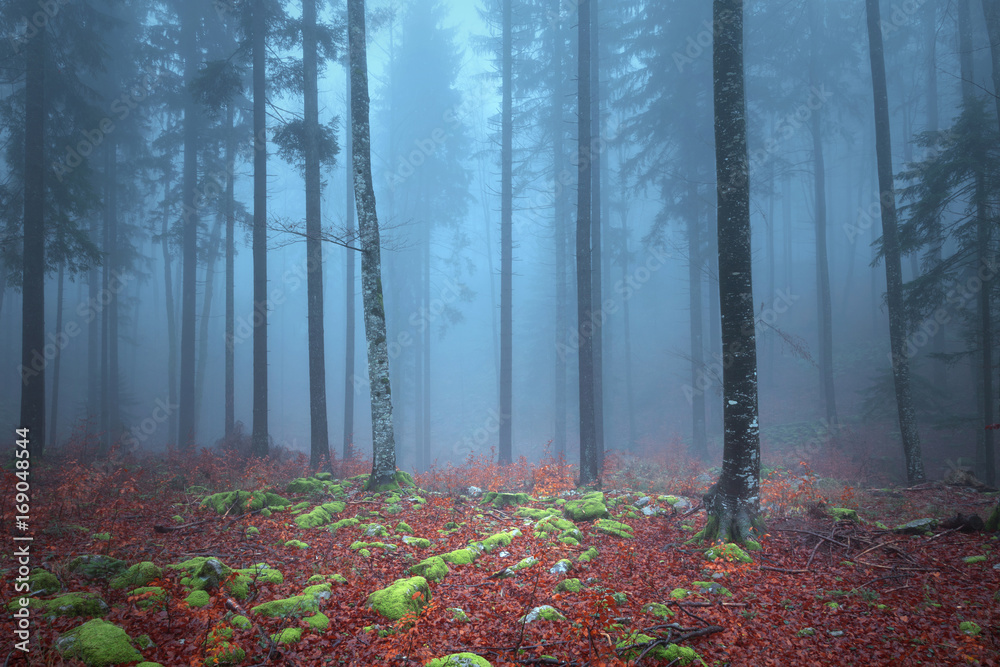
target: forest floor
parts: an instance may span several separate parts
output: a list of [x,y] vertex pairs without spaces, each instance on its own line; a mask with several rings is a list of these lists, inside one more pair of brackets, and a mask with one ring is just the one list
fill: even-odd
[[[608,519],[565,522],[575,499],[570,467],[550,459],[543,464],[518,463],[502,469],[482,459],[416,476],[417,485],[375,495],[363,492],[365,462],[337,462],[333,478],[311,476],[302,458],[276,463],[246,462],[205,449],[196,454],[120,462],[116,467],[86,464],[67,458],[32,467],[28,531],[14,530],[16,474],[4,471],[0,515],[2,584],[0,602],[12,612],[20,608],[15,535],[31,535],[29,566],[50,572],[58,582],[35,570],[30,584],[36,592],[26,653],[16,649],[17,618],[10,612],[0,617],[0,636],[14,638],[0,657],[3,665],[137,664],[142,659],[164,665],[421,665],[450,654],[470,652],[496,665],[688,665],[692,655],[673,647],[689,647],[705,665],[1000,665],[1000,542],[995,535],[934,527],[918,535],[897,534],[892,527],[912,520],[975,513],[985,518],[997,503],[996,495],[933,483],[907,489],[858,489],[819,478],[803,467],[767,471],[761,495],[769,532],[749,563],[728,556],[708,561],[705,547],[687,543],[706,520],[698,498],[711,479],[693,466],[667,469],[614,456],[605,471],[602,498]],[[122,629],[133,641],[118,658],[87,657],[84,639],[59,641],[92,616]],[[426,566],[427,588],[411,580],[402,603],[413,611],[395,621],[370,607],[370,594],[410,576],[418,562]],[[855,509],[858,520],[834,519],[833,506]],[[468,494],[470,486],[522,495]],[[450,561],[447,574],[432,575],[441,555]],[[211,496],[236,489],[252,492],[242,496]]]

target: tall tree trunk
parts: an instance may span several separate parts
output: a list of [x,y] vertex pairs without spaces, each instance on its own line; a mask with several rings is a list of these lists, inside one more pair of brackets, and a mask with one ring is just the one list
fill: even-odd
[[[991,66],[991,75],[994,88],[993,92],[998,124],[1000,124],[1000,4],[995,0],[983,0],[984,19],[990,44]],[[990,361],[988,365],[984,364],[984,375],[988,377],[992,369],[992,340],[990,334],[991,317],[989,311],[992,280],[989,286],[985,280],[980,295],[981,325],[983,329],[983,340],[988,342],[984,345],[983,358]],[[984,481],[994,487],[996,480],[995,455],[993,448],[993,431],[986,431],[983,465],[986,469],[986,477]],[[989,242],[989,233],[987,213],[985,209],[977,211],[980,218],[980,227],[986,238],[979,238],[979,249],[986,249]],[[984,396],[983,402],[986,409],[987,424],[993,423],[992,400],[992,391],[989,396]],[[994,257],[991,252],[987,258],[980,258],[981,261],[995,262]],[[989,387],[992,381],[984,378],[984,385]]]
[[579,367],[580,455],[580,485],[598,484],[600,472],[596,438],[593,341],[594,325],[593,321],[591,235],[592,231],[591,218],[592,195],[591,190],[591,148],[592,134],[590,60],[591,0],[581,0],[578,9],[579,54],[578,59],[578,179],[576,250],[578,359]]
[[[44,90],[47,35],[44,26],[28,43],[26,54],[24,144],[24,197],[23,232],[22,312],[20,429],[26,429],[31,457],[44,456],[45,434],[45,380],[43,351],[45,344],[44,318],[45,246],[44,200],[45,196],[45,153],[44,122],[46,107]],[[26,15],[31,16],[35,9],[31,3],[25,3]]]
[[225,252],[226,256],[225,357],[224,404],[224,433],[227,441],[232,437],[235,427],[235,303],[234,299],[235,285],[235,198],[234,191],[235,171],[234,167],[235,151],[234,108],[230,102],[227,106],[227,128],[225,161],[227,170],[227,183],[225,197],[226,241]]
[[910,388],[910,371],[906,348],[906,326],[903,302],[901,268],[891,153],[890,124],[882,39],[879,0],[866,0],[867,20],[873,88],[877,159],[881,212],[883,247],[886,274],[891,356],[899,423],[902,440],[908,483],[914,484],[924,480],[924,473],[919,436]]
[[[637,432],[635,416],[632,364],[631,329],[629,299],[623,299],[622,306],[623,332],[623,356],[626,396],[626,405],[628,432],[628,450],[634,452],[637,445]],[[621,211],[622,257],[621,263],[623,284],[627,284],[630,269],[628,240],[629,236],[628,221],[629,207],[627,201],[623,201]],[[702,420],[704,423],[704,404],[702,410]]]
[[325,365],[323,276],[321,230],[321,193],[320,160],[318,145],[319,128],[318,107],[318,69],[316,25],[316,0],[302,0],[303,20],[304,118],[305,152],[306,230],[309,373],[311,442],[310,453],[310,468],[317,469],[323,460],[330,464]]
[[[344,390],[343,455],[344,460],[351,458],[354,432],[355,385],[354,381],[355,367],[356,296],[355,291],[356,270],[354,251],[348,251],[346,256],[345,277],[345,379]],[[348,236],[353,241],[354,234],[355,204],[353,180],[353,126],[351,112],[351,78],[349,70],[346,79],[345,145],[345,214]]]
[[211,319],[211,313],[215,289],[215,268],[218,257],[224,216],[217,216],[211,232],[205,257],[206,261],[203,298],[200,318],[198,322],[198,329],[195,382],[195,431],[199,430],[200,421],[203,414],[204,387],[208,358],[209,326]]
[[752,544],[753,532],[762,528],[759,516],[760,466],[754,302],[753,297],[746,109],[743,56],[743,0],[715,0],[713,4],[714,25],[719,27],[714,43],[713,64],[718,215],[719,283],[724,358],[723,365],[724,459],[720,479],[704,498],[710,521],[700,536],[713,542],[717,539]]
[[998,123],[1000,123],[1000,4],[995,0],[983,0],[982,4],[984,13],[985,25],[990,44],[991,74],[994,90],[992,96],[994,100]]
[[[421,446],[420,458],[424,461],[424,470],[431,465],[430,449],[431,441],[431,339],[433,335],[429,326],[424,330],[422,362],[423,366],[421,373],[422,379],[422,405],[417,408],[422,411],[422,432],[419,439]],[[423,302],[429,313],[431,301],[431,227],[429,221],[426,227],[426,242],[424,246],[424,266],[425,276],[423,282]]]
[[[600,316],[594,318],[593,329],[594,405],[595,443],[598,469],[602,469],[605,450],[603,372],[604,340],[602,305],[602,256],[601,171],[602,155],[600,151],[591,153],[591,247],[592,313]],[[599,30],[599,0],[591,0],[590,61],[591,99],[590,107],[592,130],[600,137],[602,129],[601,120],[601,110]]]
[[551,131],[553,135],[553,155],[552,182],[554,186],[553,219],[553,230],[555,249],[555,314],[554,423],[553,443],[556,454],[565,456],[567,443],[567,357],[569,350],[566,337],[569,327],[567,276],[568,261],[567,244],[567,206],[566,189],[562,184],[564,168],[564,138],[565,134],[563,112],[566,95],[563,86],[562,31],[560,0],[551,0],[550,15],[554,18],[550,28],[553,63],[553,84],[551,104]]
[[252,24],[252,73],[254,150],[253,169],[254,173],[253,194],[254,205],[252,242],[254,307],[253,312],[253,395],[251,448],[254,456],[265,457],[269,454],[268,408],[268,366],[267,331],[268,319],[267,276],[267,181],[266,90],[266,26],[264,12],[264,0],[254,0]]
[[[170,195],[170,181],[169,174],[164,174],[164,198],[160,240],[161,244],[164,270],[165,300],[168,346],[167,364],[166,373],[167,377],[168,405],[177,406],[177,329],[175,315],[176,311],[173,290],[172,264],[169,246],[170,231],[169,224],[169,214],[170,208],[167,202]],[[176,445],[178,424],[175,414],[167,414],[168,426],[168,437],[167,441],[169,445]],[[92,323],[92,330],[96,329]],[[92,292],[91,299],[95,298]],[[96,356],[96,347],[94,352]]]
[[[811,125],[813,144],[814,182],[816,274],[819,341],[819,365],[820,393],[825,409],[826,426],[829,430],[837,424],[837,413],[834,387],[833,360],[832,305],[828,254],[825,162],[822,137],[822,106],[812,111]],[[822,33],[821,18],[816,15],[816,2],[808,2],[811,38],[809,74],[811,86],[818,87],[822,85],[820,81],[821,64],[818,48]]]
[[[179,444],[182,449],[192,448],[195,441],[195,373],[198,230],[200,216],[197,204],[198,168],[197,154],[199,134],[197,105],[194,97],[185,89],[184,96],[182,197],[182,269],[179,404]],[[200,56],[197,45],[198,17],[194,6],[184,2],[181,11],[181,49],[184,56],[184,81],[191,81],[198,70]]]
[[512,180],[512,15],[512,0],[503,0],[502,35],[502,108],[501,131],[501,246],[500,360],[499,433],[498,463],[503,464],[512,463],[512,239],[512,209],[513,203]]
[[[59,397],[62,353],[60,352],[55,355],[52,382],[51,409],[48,433],[48,443],[53,449],[57,443],[57,432],[59,405]],[[57,280],[56,313],[55,331],[57,336],[61,336],[63,331],[63,313],[65,260],[59,263]]]
[[691,369],[692,454],[702,460],[708,460],[706,421],[706,405],[703,376],[705,372],[704,354],[702,274],[703,267],[701,229],[697,191],[697,185],[692,182],[689,186],[689,205],[687,229],[689,266],[689,318]]
[[[928,66],[926,70],[926,92],[927,132],[937,132],[939,128],[939,121],[936,47],[937,43],[937,0],[929,0],[926,5],[926,15],[924,23]],[[932,352],[935,357],[933,362],[935,386],[940,390],[947,391],[949,374],[947,365],[942,358],[946,353],[947,331],[947,323],[941,322],[932,344]],[[939,219],[935,219],[933,227],[934,237],[930,270],[936,268],[943,260],[943,251],[944,235]],[[984,1],[984,10],[990,3]]]
[[390,377],[380,260],[380,240],[371,169],[371,151],[368,80],[364,0],[348,0],[348,27],[351,83],[352,87],[351,106],[352,121],[354,186],[362,251],[362,281],[363,303],[369,374],[373,436],[373,469],[368,481],[368,489],[376,489],[392,482],[396,471],[396,455],[393,431]]
[[108,213],[106,223],[108,228],[107,237],[109,244],[106,248],[109,280],[105,285],[111,296],[107,309],[108,313],[108,329],[106,342],[108,351],[107,366],[108,390],[107,394],[108,420],[107,441],[111,447],[118,445],[122,432],[122,423],[120,413],[119,319],[120,295],[110,282],[113,280],[117,285],[122,267],[119,236],[118,209],[117,142],[114,137],[110,137],[108,147],[106,204]]

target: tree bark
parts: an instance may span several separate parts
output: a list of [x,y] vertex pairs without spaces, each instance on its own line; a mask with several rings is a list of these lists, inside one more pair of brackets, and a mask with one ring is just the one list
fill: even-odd
[[371,152],[368,81],[364,0],[348,0],[348,31],[352,93],[351,98],[354,187],[362,252],[362,281],[363,303],[369,374],[373,436],[373,466],[367,488],[374,490],[392,482],[396,471],[396,455],[393,431],[390,377],[380,261],[380,240],[371,169]]
[[719,285],[723,350],[723,377],[724,455],[721,477],[704,498],[710,521],[698,537],[711,541],[718,539],[756,546],[754,538],[763,528],[759,515],[760,465],[754,301],[753,297],[746,109],[743,55],[743,0],[714,0],[713,15],[716,34],[713,51],[715,134],[718,212]]
[[227,441],[233,436],[235,425],[235,304],[234,300],[235,286],[235,198],[234,191],[235,171],[234,167],[235,151],[234,108],[231,102],[227,104],[227,128],[225,161],[227,170],[227,183],[225,197],[226,241],[225,249],[226,261],[225,351],[224,410],[224,434]]
[[253,170],[253,200],[254,204],[252,241],[253,269],[253,421],[251,440],[251,450],[255,456],[266,457],[269,451],[268,408],[268,360],[267,337],[268,314],[267,279],[267,194],[266,69],[264,0],[254,0],[252,24],[252,70],[254,147]]
[[[45,264],[45,230],[44,209],[45,187],[45,73],[47,29],[42,27],[28,43],[26,52],[24,146],[24,193],[22,294],[21,393],[19,428],[27,430],[30,455],[35,458],[44,456],[45,436],[45,382],[44,363],[37,369],[36,355],[42,356],[45,344],[44,302]],[[29,12],[35,11],[30,3],[25,3]]]
[[[602,314],[602,234],[601,199],[601,151],[591,154],[591,246],[592,314]],[[595,444],[598,470],[602,468],[604,456],[604,396],[603,387],[604,345],[603,316],[594,318],[593,329],[594,414]],[[590,105],[592,128],[599,138],[601,133],[601,112],[599,30],[599,0],[591,0],[590,61],[591,98]]]
[[205,256],[204,290],[201,306],[201,313],[198,323],[198,330],[195,381],[195,417],[194,421],[196,433],[202,423],[205,378],[207,370],[209,336],[212,307],[215,289],[215,268],[218,257],[224,216],[217,216],[211,231]]
[[119,319],[119,308],[121,297],[117,289],[112,287],[111,280],[117,285],[119,273],[122,267],[119,239],[118,208],[117,143],[115,137],[109,137],[107,148],[107,163],[105,203],[107,212],[106,224],[108,244],[105,248],[109,280],[104,287],[109,291],[110,299],[107,308],[107,320],[108,326],[106,342],[107,348],[107,425],[106,442],[111,448],[118,444],[122,431],[120,411]]
[[316,23],[316,0],[302,0],[303,24],[304,115],[307,281],[310,414],[310,467],[317,470],[323,461],[330,465],[325,366],[323,268],[321,233],[321,188],[320,159],[318,147],[319,125],[318,98],[318,65]]
[[[344,392],[343,457],[346,460],[352,457],[354,426],[355,390],[356,304],[355,284],[356,276],[356,267],[354,251],[348,251],[346,258],[345,275],[345,376]],[[351,78],[349,67],[346,78],[346,95],[347,109],[345,115],[345,216],[349,240],[354,238],[355,203],[353,180],[353,127],[351,111]]]
[[501,132],[501,244],[500,365],[499,432],[498,462],[502,465],[512,463],[512,235],[512,212],[513,202],[512,179],[512,24],[512,0],[503,0],[502,37],[502,109]]
[[555,249],[555,314],[554,423],[553,443],[556,454],[565,456],[567,443],[567,357],[568,353],[567,334],[569,327],[567,272],[568,267],[567,246],[567,204],[566,189],[561,183],[564,170],[564,145],[565,127],[563,113],[566,95],[563,87],[562,30],[560,0],[551,0],[550,15],[554,18],[550,25],[552,57],[553,79],[551,106],[551,131],[553,135],[553,154],[552,181],[554,189],[553,216],[553,230]]
[[[51,409],[48,433],[48,445],[53,448],[57,445],[57,432],[59,405],[60,381],[62,353],[60,352],[55,356],[52,381]],[[63,332],[63,312],[65,272],[65,261],[61,261],[58,268],[57,285],[55,330],[58,336]]]
[[[195,440],[195,370],[197,282],[199,209],[197,205],[198,165],[197,155],[199,132],[196,100],[186,89],[184,96],[182,197],[182,268],[179,406],[178,411],[180,447],[186,449],[193,447]],[[199,57],[196,40],[198,29],[198,21],[194,6],[184,2],[181,9],[181,49],[184,59],[184,81],[192,81],[198,69]]]
[[874,100],[877,165],[882,226],[883,249],[887,284],[891,357],[898,416],[908,483],[913,484],[923,481],[924,473],[918,430],[910,386],[910,371],[906,348],[906,326],[903,302],[901,268],[891,153],[890,124],[879,4],[878,0],[866,0],[867,20]]
[[[170,173],[164,172],[164,197],[160,239],[163,256],[165,300],[168,347],[166,375],[167,381],[168,405],[177,406],[177,331],[175,315],[176,311],[173,287],[172,264],[169,245],[170,232],[169,221]],[[167,444],[176,446],[178,424],[176,416],[170,413],[167,417],[168,423],[168,433]],[[91,324],[91,335],[94,339],[94,349],[92,353],[96,358],[97,348],[96,318]],[[91,381],[98,377],[95,370],[90,370]],[[96,282],[96,271],[91,270],[91,282]],[[92,290],[91,299],[95,298],[96,290]],[[91,392],[96,397],[96,388],[92,387]]]
[[596,438],[594,377],[592,301],[591,208],[592,204],[591,181],[591,97],[590,60],[591,0],[581,0],[578,9],[579,55],[578,60],[578,186],[576,242],[577,314],[579,380],[580,444],[580,485],[598,484],[600,472]]

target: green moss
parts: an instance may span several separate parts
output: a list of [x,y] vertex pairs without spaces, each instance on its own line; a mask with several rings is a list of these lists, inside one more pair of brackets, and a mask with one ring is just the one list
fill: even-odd
[[405,579],[398,580],[388,587],[374,592],[369,596],[367,604],[382,616],[391,620],[396,621],[411,613],[418,613],[431,601],[431,593],[425,577],[415,576]]
[[578,562],[589,562],[595,559],[598,555],[598,550],[594,547],[590,547],[577,558]]
[[344,494],[342,487],[327,477],[319,477],[324,474],[322,473],[312,477],[298,478],[292,481],[285,487],[285,491],[290,494],[307,494],[311,495],[328,494],[340,497]]
[[420,576],[430,581],[440,581],[449,574],[450,571],[445,561],[441,557],[433,556],[416,564],[409,568],[409,573],[413,575]]
[[830,512],[833,518],[837,521],[846,521],[860,522],[856,510],[847,508],[831,507]]
[[418,538],[407,535],[403,535],[401,539],[404,544],[417,548],[426,549],[432,545],[431,541],[425,538]]
[[530,501],[530,496],[526,493],[487,492],[483,497],[481,502],[484,504],[490,504],[497,508],[501,508],[511,506],[518,506],[526,504]]
[[447,563],[458,565],[467,564],[474,562],[479,554],[475,551],[468,548],[464,548],[441,554],[440,558]]
[[[33,598],[29,598],[28,608],[39,610],[44,617],[49,618],[58,616],[71,617],[99,617],[105,615],[109,610],[109,606],[99,597],[87,592],[74,592],[65,594],[49,600],[40,600]],[[15,598],[8,604],[8,608],[12,611],[20,608],[19,599]]]
[[[328,504],[315,507],[312,511],[295,517],[295,522],[298,527],[304,529],[314,528],[328,524],[332,521],[331,513],[327,510],[327,505],[334,505],[334,503],[328,503]],[[344,503],[337,503],[341,508],[336,511],[341,511],[344,507]]]
[[242,615],[236,615],[229,621],[233,626],[237,628],[246,630],[251,628],[252,624],[248,618]]
[[290,513],[295,514],[300,513],[310,506],[310,503],[307,501],[302,501],[287,508]]
[[296,539],[285,541],[284,546],[296,548],[304,550],[310,546],[308,544]]
[[648,603],[642,607],[642,611],[664,619],[670,618],[675,615],[675,612],[665,605],[660,603]]
[[168,565],[169,568],[187,571],[188,576],[181,579],[182,584],[196,590],[216,590],[230,575],[233,571],[217,558],[196,557],[177,564]]
[[805,627],[796,632],[796,636],[801,638],[804,637],[808,637],[815,636],[816,632],[813,627]]
[[393,551],[397,548],[396,545],[379,542],[373,542],[355,541],[350,545],[349,549],[356,551],[369,550],[377,548],[387,551]]
[[54,645],[66,658],[77,658],[91,667],[102,667],[143,660],[142,656],[134,646],[132,640],[122,628],[99,619],[93,619],[61,635]]
[[310,595],[297,595],[289,598],[274,600],[256,606],[251,609],[252,613],[270,617],[283,617],[300,616],[306,614],[312,615],[319,611],[319,604],[317,599]]
[[570,531],[576,530],[575,524],[563,518],[554,515],[545,518],[539,521],[535,526],[534,531],[536,535],[540,537],[552,534],[561,534]]
[[311,584],[328,582],[332,584],[346,584],[347,582],[346,578],[339,574],[335,573],[334,574],[324,575],[319,574],[310,576],[307,581],[307,583]]
[[122,574],[111,580],[110,587],[114,589],[133,588],[145,586],[156,579],[162,577],[163,570],[150,561],[142,561],[131,566]]
[[342,519],[332,524],[329,529],[331,532],[335,532],[343,528],[355,526],[359,524],[359,519],[351,517],[353,518],[348,518]]
[[67,568],[70,572],[91,580],[109,579],[122,573],[127,567],[125,561],[103,555],[84,555],[74,558],[69,564]]
[[139,663],[134,667],[164,667],[161,663],[145,661]]
[[110,541],[112,536],[110,532],[99,532],[101,533],[96,533],[92,535],[92,539],[96,541]]
[[203,665],[206,667],[211,667],[227,665],[235,665],[244,661],[246,657],[245,651],[241,648],[227,641],[223,641],[213,647],[213,653],[205,659]]
[[282,508],[292,504],[286,499],[271,492],[250,492],[239,490],[235,490],[210,495],[201,502],[201,506],[210,508],[218,514],[240,515],[244,513],[271,508]]
[[629,525],[624,523],[606,519],[599,519],[596,523],[596,527],[599,532],[615,536],[621,538],[629,539],[634,537],[633,530]]
[[364,524],[359,527],[364,537],[384,537],[388,535],[388,531],[383,525],[376,523]]
[[961,632],[967,635],[971,636],[975,636],[980,634],[981,630],[980,626],[974,622],[970,621],[965,621],[960,623],[959,628]]
[[[669,644],[665,646],[658,646],[652,649],[646,656],[661,661],[667,661],[671,664],[685,666],[701,660],[697,653],[693,649],[675,644]],[[620,641],[617,645],[619,649],[628,649],[621,652],[623,657],[630,659],[638,657],[645,649],[645,645],[657,640],[653,637],[639,632],[628,636]]]
[[567,501],[562,508],[563,514],[568,518],[574,521],[588,521],[608,516],[607,508],[604,502],[604,493],[597,492],[584,495],[581,499]]
[[297,642],[301,639],[303,632],[303,628],[286,628],[280,632],[271,635],[272,640],[280,644],[291,644]]
[[987,559],[987,557],[983,555],[978,555],[974,556],[966,557],[962,559],[964,563],[969,564],[973,564],[985,562]]
[[576,546],[580,544],[579,540],[574,537],[568,536],[563,536],[557,539],[561,543],[572,546]]
[[425,664],[425,667],[492,667],[491,663],[485,659],[475,654],[467,652],[462,652],[445,656],[431,660]]
[[705,593],[722,595],[726,597],[732,597],[732,593],[728,589],[713,581],[712,582],[702,581],[694,581],[693,585]]
[[308,586],[303,590],[302,595],[307,595],[322,600],[332,598],[332,588],[330,583],[322,583]]
[[134,589],[129,592],[129,596],[135,596],[139,598],[135,602],[136,606],[141,609],[146,609],[159,607],[163,605],[167,599],[167,595],[164,589],[158,586],[146,586]]
[[676,588],[671,591],[670,596],[673,599],[678,600],[683,599],[689,594],[688,590],[681,588]]
[[396,526],[394,530],[397,534],[406,535],[412,535],[413,530],[407,523],[400,521]]
[[515,515],[539,521],[551,516],[559,516],[559,512],[552,509],[538,509],[527,507],[520,507],[515,513]]
[[29,590],[32,595],[51,595],[57,593],[61,590],[61,584],[58,578],[54,575],[46,570],[39,568],[35,568],[31,572],[28,578]]
[[206,606],[210,603],[210,597],[207,591],[203,590],[194,591],[186,597],[185,601],[189,606],[198,608]]
[[258,528],[253,526],[248,526],[244,532],[247,537],[257,536],[260,532]]
[[720,558],[730,562],[752,563],[753,560],[740,546],[733,543],[727,543],[711,547],[705,551],[705,555],[706,559],[713,561]]
[[555,590],[558,592],[579,592],[583,588],[582,584],[578,578],[570,578],[562,581],[557,585]]
[[527,623],[531,623],[539,620],[552,621],[562,621],[567,620],[566,617],[553,607],[549,605],[542,605],[532,609],[530,612],[518,620]]
[[512,535],[506,532],[502,532],[491,535],[480,542],[476,543],[484,552],[489,553],[499,547],[505,547],[510,545],[512,541]]
[[469,618],[465,611],[460,608],[454,607],[446,608],[446,611],[450,612],[452,616],[453,620],[461,622],[469,622]]
[[308,625],[315,630],[322,632],[328,628],[330,624],[329,618],[324,613],[317,613],[317,614],[306,618],[305,620]]

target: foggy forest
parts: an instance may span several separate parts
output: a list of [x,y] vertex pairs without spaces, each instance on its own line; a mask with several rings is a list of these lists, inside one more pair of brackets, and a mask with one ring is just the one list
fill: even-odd
[[0,368],[2,591],[5,665],[480,665],[995,664],[1000,650],[1000,524],[994,433],[1000,426],[996,340],[1000,191],[1000,3],[995,0],[166,0],[9,0],[0,4]]

